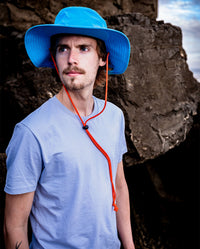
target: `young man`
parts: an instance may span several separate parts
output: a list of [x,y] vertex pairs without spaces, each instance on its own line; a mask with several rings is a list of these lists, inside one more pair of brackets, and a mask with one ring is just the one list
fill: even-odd
[[109,53],[109,66],[112,74],[119,74],[125,71],[129,61],[130,49],[128,38],[122,32],[108,29],[104,20],[94,11],[88,8],[80,7],[70,7],[62,9],[57,16],[54,24],[38,25],[28,30],[25,37],[25,45],[29,56],[36,67],[56,67],[63,86],[59,93],[45,103],[16,126],[11,140],[7,149],[7,177],[5,189],[6,195],[5,220],[5,240],[7,249],[15,248],[28,249],[27,226],[29,216],[33,232],[30,249],[39,249],[120,249],[120,239],[125,249],[135,249],[131,229],[128,191],[124,176],[122,157],[126,150],[126,145],[124,133],[124,120],[122,112],[119,108],[112,104],[94,97],[93,92],[94,85],[101,83],[102,71],[105,75],[105,65],[107,60],[107,74],[108,72],[108,55],[106,61],[105,50]]

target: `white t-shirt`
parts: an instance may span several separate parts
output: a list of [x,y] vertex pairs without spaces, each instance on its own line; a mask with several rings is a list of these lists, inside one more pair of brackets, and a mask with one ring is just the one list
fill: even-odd
[[[86,133],[78,116],[70,111],[54,96],[46,102],[22,121],[16,125],[12,138],[6,151],[7,157],[7,177],[5,191],[9,194],[20,194],[35,191],[35,194],[30,216],[33,233],[30,249],[38,249],[42,248],[49,249],[120,249],[120,242],[118,238],[116,224],[116,213],[113,209],[112,204],[112,192],[108,164],[106,158],[94,145]],[[89,131],[110,157],[112,165],[113,182],[115,183],[116,173],[118,164],[122,159],[123,154],[127,151],[124,132],[124,119],[122,111],[113,104],[108,102],[105,110],[101,115],[88,121]],[[98,113],[103,109],[104,101],[94,97],[94,109],[92,114],[87,117],[83,117],[84,121]]]

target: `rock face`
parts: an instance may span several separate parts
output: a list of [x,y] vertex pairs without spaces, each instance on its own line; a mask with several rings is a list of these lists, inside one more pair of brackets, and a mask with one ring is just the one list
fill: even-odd
[[133,166],[133,155],[136,163],[152,159],[164,153],[178,145],[185,140],[186,136],[190,129],[193,122],[193,118],[197,113],[197,104],[200,99],[200,86],[189,70],[186,61],[185,53],[182,47],[182,36],[180,28],[161,22],[157,22],[146,17],[141,14],[128,14],[121,16],[108,18],[108,22],[111,28],[115,28],[122,31],[127,34],[130,39],[132,49],[129,67],[123,76],[113,77],[110,84],[110,98],[123,109],[126,117],[127,130],[127,138],[130,148],[130,159],[127,155],[127,163]]
[[[200,124],[198,105],[200,98],[200,85],[194,78],[187,65],[185,52],[182,47],[182,36],[180,28],[154,20],[157,14],[157,1],[153,0],[143,1],[118,0],[112,1],[73,1],[74,5],[84,5],[95,9],[107,19],[108,26],[122,31],[129,37],[132,47],[129,67],[124,75],[109,77],[109,100],[118,105],[124,111],[126,122],[126,136],[129,151],[125,157],[125,166],[134,166],[125,168],[131,197],[131,205],[134,237],[138,249],[155,248],[179,249],[184,247],[182,240],[182,235],[184,224],[184,220],[181,215],[189,211],[190,213],[194,211],[191,206],[187,210],[185,203],[192,203],[195,196],[190,194],[194,189],[193,174],[197,172],[196,165],[200,165],[196,158],[199,138]],[[6,1],[0,4],[1,11],[0,16],[0,141],[0,171],[1,197],[4,198],[3,189],[5,178],[5,156],[4,152],[12,133],[15,124],[22,119],[48,99],[58,92],[60,85],[52,74],[52,69],[37,69],[33,66],[25,52],[24,43],[24,34],[29,27],[41,23],[52,23],[58,11],[63,7],[71,4],[71,1],[23,1]],[[101,87],[95,90],[96,96],[103,98],[105,93]],[[1,218],[0,223],[3,219],[3,202],[1,202],[0,213]],[[173,236],[179,229],[181,231],[177,240]],[[186,181],[189,185],[187,190],[185,186]],[[0,230],[0,241],[2,241],[2,234]],[[151,229],[156,223],[156,230]],[[190,245],[188,248],[195,248]]]
[[4,200],[5,196],[4,192],[3,188],[4,189],[6,174],[6,167],[5,163],[6,157],[4,153],[0,153],[0,201],[1,199],[0,204],[0,244],[2,249],[4,249],[3,237],[3,233],[2,228],[3,230],[4,213]]
[[54,0],[38,1],[31,1],[23,0],[17,1],[9,0],[7,1],[1,1],[5,3],[0,3],[1,12],[0,19],[3,25],[10,26],[10,25],[16,29],[22,32],[26,30],[30,27],[37,24],[44,23],[53,23],[56,15],[60,9],[69,6],[83,6],[92,8],[96,10],[103,16],[110,16],[122,14],[135,12],[139,12],[155,20],[157,16],[157,11],[158,5],[157,0],[109,0],[103,1],[97,0],[93,1],[87,0],[83,1],[79,0],[73,0],[73,2],[69,0],[58,1]]

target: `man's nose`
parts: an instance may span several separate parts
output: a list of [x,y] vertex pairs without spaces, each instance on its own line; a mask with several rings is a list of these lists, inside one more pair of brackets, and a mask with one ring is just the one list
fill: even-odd
[[78,64],[78,54],[76,50],[72,49],[71,49],[68,55],[68,63],[71,64]]

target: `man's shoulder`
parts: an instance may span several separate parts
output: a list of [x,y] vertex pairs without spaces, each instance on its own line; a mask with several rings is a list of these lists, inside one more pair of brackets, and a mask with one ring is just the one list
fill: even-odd
[[[113,103],[114,102],[107,101],[107,103],[106,107],[107,111],[111,112],[115,111],[114,112],[122,113],[122,111],[120,107]],[[105,103],[105,100],[97,98],[96,99],[96,100],[100,108],[104,108],[103,107]]]
[[45,125],[47,126],[49,124],[49,120],[51,116],[55,112],[54,103],[54,97],[45,102],[39,107],[34,111],[28,115],[25,119],[23,119],[20,123],[32,130],[33,129],[39,127],[41,127]]

